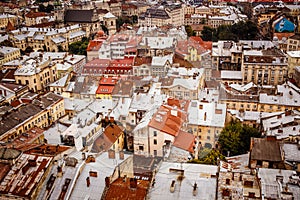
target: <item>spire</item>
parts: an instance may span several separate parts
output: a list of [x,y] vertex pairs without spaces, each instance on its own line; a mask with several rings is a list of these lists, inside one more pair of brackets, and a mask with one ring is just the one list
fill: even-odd
[[6,31],[8,32],[14,30],[15,30],[15,27],[14,26],[10,21],[9,19],[6,27]]

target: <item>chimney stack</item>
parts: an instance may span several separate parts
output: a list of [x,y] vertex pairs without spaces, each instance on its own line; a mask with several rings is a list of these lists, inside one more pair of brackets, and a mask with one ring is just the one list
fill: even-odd
[[90,178],[88,177],[87,176],[86,181],[87,187],[91,186],[90,185]]
[[135,178],[130,178],[130,188],[132,189],[136,189],[137,187],[137,179]]

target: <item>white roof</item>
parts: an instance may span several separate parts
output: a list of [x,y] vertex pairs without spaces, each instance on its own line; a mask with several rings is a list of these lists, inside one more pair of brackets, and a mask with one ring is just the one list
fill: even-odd
[[234,71],[226,70],[222,70],[221,73],[221,79],[238,79],[242,80],[243,75],[241,71]]
[[[129,155],[125,154],[124,155],[124,160],[120,160],[119,158],[119,154],[117,152],[115,155],[115,159],[109,159],[108,157],[108,153],[106,152],[96,157],[96,162],[94,162],[86,163],[82,170],[80,175],[78,178],[70,196],[70,199],[74,200],[95,199],[99,199],[101,196],[105,188],[105,177],[111,177],[115,169],[116,165],[120,164],[121,163],[129,157]],[[86,178],[89,177],[89,171],[93,171],[97,172],[98,177],[91,177],[90,175],[90,185],[88,188],[86,185]]]
[[110,12],[106,13],[103,17],[104,18],[116,18],[116,16],[115,16]]
[[176,43],[176,38],[174,37],[143,37],[141,42],[140,45],[148,45],[150,49],[161,49],[172,48]]
[[57,63],[56,65],[56,69],[59,71],[67,71],[68,70],[73,66],[69,63],[65,62],[63,63]]
[[0,53],[5,54],[11,53],[12,52],[19,51],[19,49],[17,48],[4,46],[0,46]]
[[181,76],[192,76],[196,73],[200,73],[199,74],[200,77],[204,72],[204,68],[189,68],[181,67],[175,68],[177,67],[172,67],[168,72],[168,76],[171,76],[173,72],[174,73],[178,73],[180,77]]
[[79,112],[87,108],[92,102],[90,99],[76,99],[64,98],[64,104],[65,110],[73,110],[77,112]]
[[[192,100],[189,105],[188,112],[188,122],[189,124],[206,126],[219,127],[224,127],[225,123],[226,113],[226,104],[218,104],[214,102],[207,103],[205,102],[200,102],[196,100]],[[206,120],[205,118],[206,115]]]
[[[155,182],[154,186],[150,188],[149,193],[149,199],[154,200],[162,200],[160,199],[169,200],[178,200],[187,199],[191,200],[196,199],[216,199],[216,189],[217,183],[216,178],[212,177],[212,175],[216,175],[217,171],[217,166],[196,164],[180,163],[163,162],[160,167],[155,177]],[[179,174],[169,170],[171,169],[184,170],[184,177],[182,181],[177,180]],[[175,188],[174,193],[170,192],[170,187],[173,180],[175,181]],[[195,197],[193,194],[193,186],[195,182],[197,185],[197,192]]]
[[68,81],[69,74],[66,75],[58,80],[48,85],[51,87],[64,87],[67,83],[67,79]]
[[130,105],[132,100],[131,98],[124,98],[122,101],[122,98],[120,98],[117,105],[112,111],[112,112],[110,116],[114,117],[117,120],[119,120],[121,116],[126,117],[128,116],[129,110]]
[[60,43],[67,41],[66,40],[63,36],[59,36],[55,38],[50,39],[55,43],[57,44]]
[[238,91],[243,92],[244,92],[250,89],[251,88],[257,86],[252,82],[248,83],[246,85],[234,84],[230,84],[230,87]]
[[269,95],[265,93],[261,94],[260,93],[259,99],[260,103],[278,105],[298,106],[299,106],[300,102],[300,89],[296,87],[296,86],[289,82],[287,84],[279,85],[278,84],[277,89],[278,93],[281,93],[281,95]]
[[70,35],[70,39],[71,39],[81,36],[85,36],[86,34],[86,32],[80,30],[80,31],[75,32],[71,32]]
[[288,56],[295,58],[300,58],[300,51],[287,51]]
[[181,78],[175,78],[172,85],[168,87],[172,88],[171,87],[181,86],[187,89],[192,90],[197,90],[199,85],[199,81],[200,81],[199,79],[187,78],[189,79]]
[[17,69],[14,74],[16,76],[30,76],[40,72],[40,68],[38,68],[34,66],[27,65],[27,66],[22,67]]
[[[289,182],[289,177],[293,175],[295,171],[289,170],[277,169],[259,168],[258,173],[258,178],[260,178],[261,186],[261,194],[266,198],[276,198],[278,197],[278,193],[283,190],[284,185]],[[283,183],[281,186],[279,185],[277,179],[276,181],[276,176],[282,176],[283,178]]]
[[153,66],[164,66],[167,61],[169,61],[171,65],[173,62],[173,54],[168,54],[170,55],[162,56],[153,56],[151,64]]
[[261,50],[244,50],[243,54],[244,52],[244,56],[250,55],[249,56],[255,55],[258,56],[263,56],[263,54]]
[[153,95],[141,93],[142,94],[134,94],[133,98],[132,96],[132,101],[129,110],[131,112],[137,112],[137,110],[143,110],[147,111],[151,109],[154,106],[158,106],[162,105],[163,101],[167,99],[167,96],[165,95],[153,94]]

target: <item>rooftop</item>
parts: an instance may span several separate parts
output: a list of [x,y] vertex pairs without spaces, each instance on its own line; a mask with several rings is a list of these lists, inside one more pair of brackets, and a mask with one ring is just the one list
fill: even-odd
[[164,199],[171,199],[175,200],[188,199],[192,200],[195,199],[216,199],[216,188],[217,184],[216,180],[217,166],[196,164],[180,163],[163,162],[160,167],[155,177],[155,184],[150,188],[149,193],[149,199],[157,200]]

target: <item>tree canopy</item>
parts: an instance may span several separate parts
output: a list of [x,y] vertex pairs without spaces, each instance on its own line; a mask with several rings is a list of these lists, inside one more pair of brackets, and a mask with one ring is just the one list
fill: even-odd
[[229,155],[232,156],[243,154],[249,151],[250,145],[250,141],[251,137],[261,137],[261,133],[256,129],[247,125],[244,125],[237,121],[232,121],[230,124],[224,127],[220,134],[218,142],[220,146],[220,150],[223,155],[227,155],[229,151]]
[[218,159],[221,160],[225,160],[225,156],[224,156],[216,149],[211,149],[205,148],[201,150],[199,154],[199,158],[188,161],[189,163],[206,164],[217,165],[218,163]]
[[89,43],[89,42],[88,38],[84,37],[83,37],[81,41],[78,41],[70,44],[69,47],[69,53],[73,54],[82,55],[87,55],[86,50]]
[[215,29],[207,26],[204,26],[202,32],[202,39],[205,41],[213,41],[215,42],[219,40],[231,40],[235,41],[242,40],[251,40],[255,39],[258,32],[258,28],[257,28],[256,24],[249,20],[247,21],[241,21],[232,25],[222,25]]
[[190,37],[191,36],[196,36],[196,32],[194,31],[190,25],[186,25],[185,28],[186,31],[188,36]]

